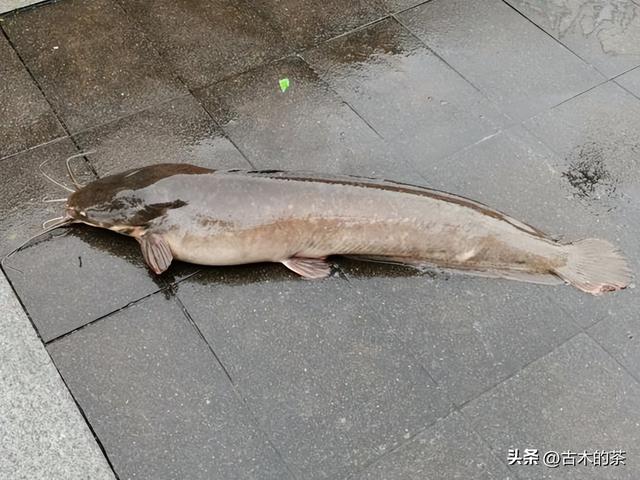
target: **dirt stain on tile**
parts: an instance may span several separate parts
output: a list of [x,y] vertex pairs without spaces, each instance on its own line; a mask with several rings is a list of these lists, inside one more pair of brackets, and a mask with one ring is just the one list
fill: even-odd
[[605,148],[597,142],[588,142],[576,147],[570,154],[567,159],[568,163],[568,167],[561,175],[566,178],[573,189],[574,195],[580,198],[595,199],[606,197],[615,197],[619,180],[609,169],[605,160]]

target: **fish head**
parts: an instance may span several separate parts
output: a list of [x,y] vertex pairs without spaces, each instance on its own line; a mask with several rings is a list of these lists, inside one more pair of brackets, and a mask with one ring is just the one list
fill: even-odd
[[65,215],[75,223],[83,223],[95,227],[116,230],[126,226],[133,226],[137,202],[129,192],[116,187],[102,184],[97,181],[83,187],[68,196]]
[[74,223],[83,223],[95,227],[104,228],[131,235],[139,234],[147,228],[151,221],[165,214],[167,210],[186,206],[186,201],[172,197],[171,192],[161,187],[161,180],[174,175],[183,174],[206,173],[212,170],[183,164],[161,164],[128,171],[98,179],[70,194],[66,206],[66,216]]

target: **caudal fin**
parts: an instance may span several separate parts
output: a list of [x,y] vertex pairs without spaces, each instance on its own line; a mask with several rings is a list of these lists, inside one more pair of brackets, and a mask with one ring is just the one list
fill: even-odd
[[632,276],[626,260],[614,246],[605,240],[595,239],[587,239],[563,246],[568,255],[566,265],[554,270],[554,273],[564,280],[582,291],[595,295],[599,295],[605,292],[618,290],[626,287],[630,284]]

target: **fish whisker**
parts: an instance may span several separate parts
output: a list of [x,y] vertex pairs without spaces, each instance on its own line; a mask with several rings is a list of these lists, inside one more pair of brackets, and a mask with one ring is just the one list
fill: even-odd
[[56,185],[60,187],[69,192],[73,193],[75,191],[74,190],[63,184],[54,179],[46,173],[45,173],[43,169],[44,165],[50,161],[50,159],[45,159],[39,166],[40,173],[47,179]]
[[[66,166],[68,174],[73,183],[76,188],[76,190],[82,188],[82,186],[77,179],[73,173],[70,167],[70,161],[75,158],[76,158],[90,154],[95,153],[95,151],[87,151],[83,152],[80,152],[69,157],[65,161]],[[43,167],[51,160],[50,158],[43,161],[39,166],[40,173],[51,182],[67,191],[72,193],[75,191],[66,185],[52,178],[51,176],[44,172]]]
[[[65,216],[67,217],[61,217],[47,221],[43,225],[54,220],[59,222],[52,225],[45,229],[41,232],[32,236],[6,255],[0,260],[0,265],[3,269],[5,266],[5,262],[13,255],[30,244],[34,240],[60,227],[70,225],[73,221],[72,217]],[[12,267],[9,267],[15,270],[20,271]]]
[[67,158],[65,162],[68,174],[77,189],[84,187],[77,179],[73,173],[70,166],[70,162],[72,159],[95,153],[95,149],[90,151],[87,151],[78,153]]
[[42,200],[43,202],[47,203],[64,202],[68,200],[68,198],[49,199],[48,200],[45,196]]
[[[60,222],[62,220],[66,221],[62,223],[66,223],[68,219],[68,217],[64,216],[60,216],[62,217],[57,217],[52,219],[46,220],[46,221],[42,223],[42,228],[46,230],[51,222]],[[53,224],[56,225],[55,223]]]

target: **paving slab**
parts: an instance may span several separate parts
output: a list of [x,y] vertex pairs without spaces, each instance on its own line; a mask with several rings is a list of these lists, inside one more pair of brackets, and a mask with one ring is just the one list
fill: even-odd
[[382,4],[378,1],[354,0],[347,2],[339,0],[326,0],[322,2],[317,2],[313,0],[243,0],[242,4],[247,4],[258,12],[261,16],[280,30],[286,44],[296,49],[303,49],[317,44],[323,41],[384,17],[387,13]]
[[456,405],[462,405],[517,372],[527,364],[541,357],[579,331],[579,327],[560,305],[550,300],[545,290],[551,287],[494,279],[485,279],[452,274],[436,273],[421,275],[409,269],[358,262],[340,262],[354,288],[362,297],[361,309],[381,319],[389,333],[398,336],[418,358],[420,362]]
[[431,480],[464,480],[468,479],[481,480],[507,480],[514,477],[509,473],[508,469],[494,458],[480,437],[471,431],[466,421],[457,411],[417,435],[404,445],[375,462],[353,478],[357,480],[390,480],[394,479],[413,480],[421,480],[427,478]]
[[628,72],[616,78],[615,81],[620,85],[625,88],[632,93],[637,97],[640,98],[640,67]]
[[[387,145],[361,118],[332,91],[300,57],[291,57],[280,62],[259,68],[196,92],[196,97],[202,101],[204,106],[255,167],[318,171],[328,173],[344,173],[367,176],[393,176],[407,178],[412,170],[401,156],[394,154]],[[288,78],[290,87],[283,93],[279,86],[279,79]]]
[[215,169],[250,167],[243,156],[193,97],[189,95],[180,98],[75,136],[75,140],[82,150],[95,152],[87,156],[100,176],[116,173],[129,169],[159,163],[190,163]]
[[[49,239],[21,251],[10,258],[5,264],[5,270],[29,315],[43,340],[47,342],[123,307],[130,303],[169,285],[176,277],[170,269],[168,276],[156,277],[144,264],[138,243],[134,240],[111,232],[83,226],[74,226]],[[181,272],[180,264],[171,266]]]
[[186,2],[177,2],[169,0],[137,0],[120,2],[130,18],[139,25],[180,77],[192,89],[211,84],[231,75],[240,73],[262,63],[281,57],[292,48],[280,35],[277,29],[259,15],[249,2],[230,2],[221,0],[209,1],[201,0]]
[[514,120],[522,120],[553,106],[603,81],[602,75],[556,42],[541,30],[500,0],[487,0],[480,10],[476,3],[463,0],[434,0],[399,14],[398,18],[423,40],[426,44],[482,91]]
[[394,448],[450,411],[450,403],[399,340],[387,332],[369,312],[363,310],[355,294],[340,276],[312,282],[301,279],[280,265],[215,268],[180,284],[178,295],[227,370],[248,405],[299,479],[346,478],[380,455]]
[[38,3],[44,0],[0,0],[0,13],[4,13],[20,8]]
[[5,17],[2,26],[63,122],[74,133],[130,114],[155,104],[186,93],[186,89],[164,64],[158,54],[118,5],[108,0],[71,0],[47,4]]
[[393,18],[327,42],[303,55],[315,71],[379,133],[392,145],[399,155],[406,156],[416,162],[429,163],[431,159],[445,156],[495,133],[508,122],[482,94],[439,58],[411,33]]
[[[604,233],[615,225],[610,215],[598,210],[598,215],[593,215],[589,207],[573,195],[572,187],[563,174],[566,167],[562,158],[539,139],[521,126],[517,125],[449,156],[416,165],[424,179],[422,183],[433,188],[461,195],[481,202],[535,227],[554,237],[569,241],[575,240],[598,233]],[[614,231],[609,240],[615,241],[618,235]]]
[[[637,237],[640,232],[638,209],[640,198],[640,174],[637,168],[637,160],[640,149],[640,100],[610,81],[526,122],[525,126],[557,153],[560,163],[558,167],[569,193],[586,208],[593,227],[588,236],[603,237],[618,245],[629,259],[632,272],[640,273],[640,254],[637,247]],[[599,298],[589,297],[572,291],[566,296],[565,305],[584,326],[589,326],[601,318],[629,315],[634,316],[640,307],[640,295],[634,289]]]
[[640,318],[636,315],[630,315],[611,318],[607,318],[594,325],[588,330],[588,334],[622,365],[638,380],[640,380]]
[[[607,239],[622,249],[632,263],[633,272],[639,271],[637,249],[632,245],[637,235],[633,200],[618,202],[619,209],[611,209],[607,197],[596,199],[585,199],[578,195],[571,181],[570,169],[564,157],[552,150],[538,138],[520,126],[515,126],[451,156],[419,166],[424,185],[472,198],[504,212],[547,233],[565,243],[591,237]],[[597,297],[593,297],[567,286],[546,286],[540,292],[565,310],[565,316],[571,317],[584,328],[603,318],[630,314],[637,306],[638,297],[633,289]],[[557,136],[565,135],[560,125],[556,125]],[[632,180],[626,192],[636,189]],[[628,112],[629,121],[633,121],[632,112]],[[473,279],[482,283],[494,281]],[[618,134],[612,130],[612,137]]]
[[[0,169],[2,173],[0,180],[0,256],[4,256],[32,236],[42,232],[42,222],[62,215],[64,202],[48,203],[42,200],[65,198],[70,193],[46,179],[39,169],[43,161],[49,160],[42,170],[56,180],[70,187],[72,184],[67,175],[65,164],[65,158],[79,153],[69,138],[62,139],[7,158],[0,160]],[[72,165],[79,180],[84,182],[95,178],[84,161],[78,158]]]
[[36,334],[4,275],[0,272],[0,324],[2,335],[0,342],[0,431],[2,435],[2,444],[0,448],[0,477],[4,479],[25,479],[44,478],[52,480],[73,480],[80,479],[113,480],[114,476],[106,460],[62,380]]
[[534,23],[582,58],[593,65],[610,79],[640,64],[640,6],[632,0],[612,0],[596,1],[568,0],[559,2],[552,0],[507,0],[507,2]]
[[189,322],[174,299],[156,295],[49,345],[48,349],[53,359],[101,441],[119,478],[190,479],[291,479],[286,467],[265,436],[253,423],[250,415],[209,348]]
[[64,130],[44,97],[6,38],[0,33],[0,77],[2,81],[0,85],[0,136],[3,140],[0,144],[0,158],[5,157],[65,135]]
[[394,13],[411,8],[420,4],[424,3],[430,0],[380,0],[382,4],[386,6],[388,10]]
[[[636,288],[600,297],[592,297],[569,286],[538,286],[493,279],[473,278],[454,275],[419,276],[410,270],[402,270],[402,274],[390,267],[353,263],[343,267],[356,286],[383,317],[391,329],[411,346],[434,378],[458,404],[464,403],[547,352],[583,327],[591,325],[603,318],[625,318],[638,308]],[[566,168],[563,158],[523,128],[516,126],[453,155],[421,166],[423,185],[473,198],[534,226],[566,242],[588,237],[605,238],[620,246],[631,260],[634,271],[638,272],[637,248],[631,246],[638,234],[630,221],[604,209],[596,211],[572,194],[572,187],[563,173]],[[379,306],[381,295],[385,302]]]
[[[582,333],[489,392],[468,404],[462,411],[474,430],[487,441],[494,455],[507,463],[509,448],[518,448],[521,453],[527,448],[538,449],[540,457],[538,465],[511,465],[510,470],[521,479],[613,479],[617,480],[636,479],[640,474],[640,466],[635,461],[640,434],[637,412],[640,407],[640,385],[588,336]],[[553,469],[543,465],[543,454],[549,451],[562,452],[585,452],[620,450],[626,451],[626,465],[610,466],[561,465]]]

